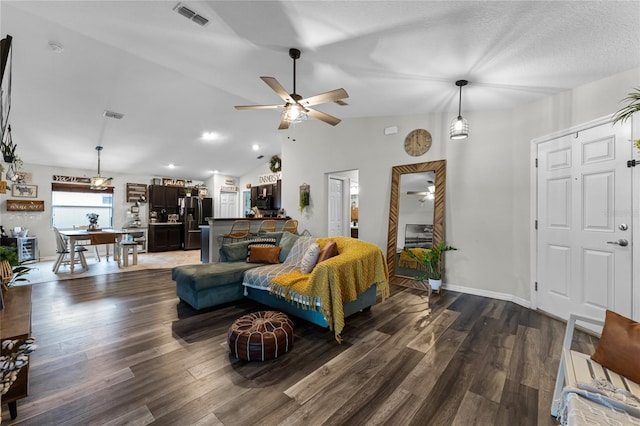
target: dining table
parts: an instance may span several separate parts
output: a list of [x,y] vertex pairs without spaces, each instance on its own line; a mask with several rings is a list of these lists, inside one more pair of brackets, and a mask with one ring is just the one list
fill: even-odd
[[75,251],[73,249],[78,241],[84,241],[89,240],[91,245],[98,245],[107,244],[107,261],[108,259],[108,245],[113,243],[114,259],[115,261],[119,261],[119,244],[126,232],[121,230],[109,229],[103,229],[101,230],[61,230],[59,231],[68,241],[70,249],[69,251],[70,261],[70,272],[73,273],[75,264]]

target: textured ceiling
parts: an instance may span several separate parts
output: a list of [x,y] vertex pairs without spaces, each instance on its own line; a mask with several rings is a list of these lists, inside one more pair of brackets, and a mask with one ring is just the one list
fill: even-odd
[[[297,92],[306,97],[343,86],[349,94],[348,107],[325,103],[316,109],[343,118],[457,111],[458,92],[454,82],[463,77],[471,82],[463,91],[463,110],[509,109],[640,65],[640,2],[636,1],[520,1],[516,2],[392,1],[207,1],[182,3],[211,21],[203,28],[174,12],[177,1],[4,1],[0,2],[1,35],[14,36],[12,113],[13,137],[25,162],[91,169],[96,160],[95,145],[103,145],[102,169],[108,172],[180,177],[203,180],[216,170],[229,175],[242,175],[279,152],[283,131],[277,131],[279,110],[236,111],[234,105],[281,103],[279,99],[258,76],[275,76],[287,90],[292,91],[292,63],[287,51],[291,46],[303,50],[297,65]],[[104,119],[102,112],[106,109],[125,114],[121,121]],[[48,46],[52,40],[63,44],[64,52],[54,53]],[[203,131],[215,132],[218,136],[213,142],[200,139]],[[257,153],[250,148],[255,142],[262,147]],[[178,166],[168,170],[169,162]]]

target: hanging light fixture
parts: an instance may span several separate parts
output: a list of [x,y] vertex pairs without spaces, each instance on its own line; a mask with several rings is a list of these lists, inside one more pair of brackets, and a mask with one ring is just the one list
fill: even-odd
[[459,88],[459,109],[458,116],[451,122],[450,131],[450,139],[464,139],[468,137],[469,131],[469,125],[467,120],[461,116],[461,105],[462,87],[468,84],[468,80],[459,80],[455,83]]
[[97,176],[91,178],[91,189],[96,190],[106,190],[111,183],[111,177],[107,178],[102,177],[100,173],[100,153],[103,149],[102,145],[95,148],[98,153],[98,165]]

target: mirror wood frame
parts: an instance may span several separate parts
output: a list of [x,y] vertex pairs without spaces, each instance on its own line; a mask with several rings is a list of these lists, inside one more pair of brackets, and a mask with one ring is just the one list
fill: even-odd
[[396,166],[392,167],[390,194],[389,223],[387,245],[387,262],[389,274],[389,282],[395,284],[411,287],[415,287],[413,278],[401,276],[395,274],[396,266],[398,222],[399,216],[400,184],[402,175],[423,172],[435,171],[435,185],[433,235],[433,246],[444,240],[445,195],[446,179],[446,160],[428,162]]

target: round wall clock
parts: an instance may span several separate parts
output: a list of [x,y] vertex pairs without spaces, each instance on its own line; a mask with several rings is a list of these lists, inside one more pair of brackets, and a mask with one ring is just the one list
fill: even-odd
[[407,153],[412,156],[420,156],[426,153],[430,148],[432,144],[432,136],[427,130],[423,129],[415,129],[408,134],[405,139],[404,144],[404,148]]

